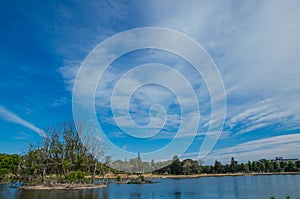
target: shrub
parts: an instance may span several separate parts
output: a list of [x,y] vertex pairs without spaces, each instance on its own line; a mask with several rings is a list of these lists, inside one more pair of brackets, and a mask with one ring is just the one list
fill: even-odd
[[119,182],[121,181],[121,177],[119,176],[118,175],[116,179],[118,183]]
[[83,181],[85,176],[85,173],[81,171],[77,171],[73,172],[70,172],[67,176],[67,180],[72,183],[78,183]]

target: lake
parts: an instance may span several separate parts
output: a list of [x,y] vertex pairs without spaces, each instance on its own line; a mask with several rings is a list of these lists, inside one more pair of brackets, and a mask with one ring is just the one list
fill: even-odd
[[220,198],[224,199],[247,198],[251,199],[255,198],[268,199],[272,196],[282,199],[289,195],[291,199],[298,198],[300,199],[300,175],[267,175],[263,176],[237,176],[215,177],[190,178],[184,179],[153,179],[159,183],[151,184],[136,185],[134,184],[110,184],[108,188],[91,190],[46,191],[24,191],[16,189],[12,189],[9,185],[0,185],[0,199],[11,199],[15,198],[26,199],[38,199],[42,198],[57,199],[63,198],[66,199],[76,198],[85,199],[99,198],[108,199],[135,199],[148,199],[161,198],[165,199],[169,198],[180,199],[197,199],[201,198],[214,199]]

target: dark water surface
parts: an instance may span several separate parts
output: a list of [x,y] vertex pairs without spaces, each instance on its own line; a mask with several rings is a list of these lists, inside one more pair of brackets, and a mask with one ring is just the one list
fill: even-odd
[[130,199],[134,198],[149,199],[159,198],[190,199],[197,199],[201,198],[214,199],[219,198],[226,199],[243,198],[256,199],[254,198],[269,199],[271,195],[277,198],[285,198],[288,194],[291,199],[296,198],[300,198],[300,175],[271,175],[269,176],[251,176],[219,177],[209,177],[186,179],[155,179],[159,183],[139,185],[129,184],[110,184],[108,188],[89,190],[48,191],[22,191],[17,189],[13,189],[8,185],[0,185],[0,199],[11,199],[15,198],[26,199],[40,199],[44,198],[53,199],[70,199],[74,198],[87,199],[97,198],[110,199]]

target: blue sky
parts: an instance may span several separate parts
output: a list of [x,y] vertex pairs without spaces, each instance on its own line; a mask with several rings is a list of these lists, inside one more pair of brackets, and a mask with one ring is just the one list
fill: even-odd
[[[117,33],[131,29],[151,26],[173,29],[189,36],[201,44],[216,64],[222,77],[226,91],[226,117],[223,131],[212,152],[204,160],[210,162],[216,159],[226,162],[233,156],[242,161],[279,156],[294,158],[300,158],[300,58],[299,54],[300,44],[300,1],[295,1],[207,1],[160,1],[155,1],[17,1],[3,1],[0,10],[0,146],[0,152],[9,153],[21,153],[29,143],[34,143],[41,139],[40,131],[64,121],[72,121],[72,90],[76,74],[82,62],[92,49],[102,41]],[[197,159],[210,120],[211,108],[209,92],[202,77],[194,71],[188,62],[171,53],[153,49],[145,49],[131,52],[117,59],[106,72],[96,91],[96,109],[99,122],[110,140],[119,147],[134,152],[149,152],[158,149],[171,141],[179,128],[180,103],[169,89],[155,85],[148,85],[137,90],[131,98],[129,111],[135,123],[142,126],[149,123],[149,107],[154,104],[159,104],[166,108],[167,117],[161,132],[150,139],[140,139],[129,136],[116,126],[116,118],[124,128],[134,130],[122,116],[114,118],[110,109],[110,99],[114,86],[120,77],[135,66],[155,62],[170,66],[186,77],[196,93],[200,110],[199,128],[192,144],[183,157],[191,157]],[[161,129],[161,119],[165,119],[160,106],[153,106],[153,129]],[[151,71],[150,75],[155,78],[163,78],[170,82],[177,82],[172,77],[159,71]],[[124,80],[124,85],[133,86],[142,79],[141,75],[130,77]],[[116,102],[116,107],[122,111],[122,103]],[[198,117],[197,113],[191,111],[190,117]],[[83,91],[90,89],[87,83]],[[186,131],[186,138],[191,135]],[[187,95],[185,103],[189,103]]]

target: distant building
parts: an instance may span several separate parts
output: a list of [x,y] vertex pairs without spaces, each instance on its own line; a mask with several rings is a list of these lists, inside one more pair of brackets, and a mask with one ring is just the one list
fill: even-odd
[[278,161],[282,161],[284,159],[281,157],[276,157],[276,159],[274,160]]
[[273,162],[287,162],[292,161],[293,162],[297,162],[299,159],[294,158],[290,159],[285,159],[282,157],[276,157],[275,160],[270,160]]

